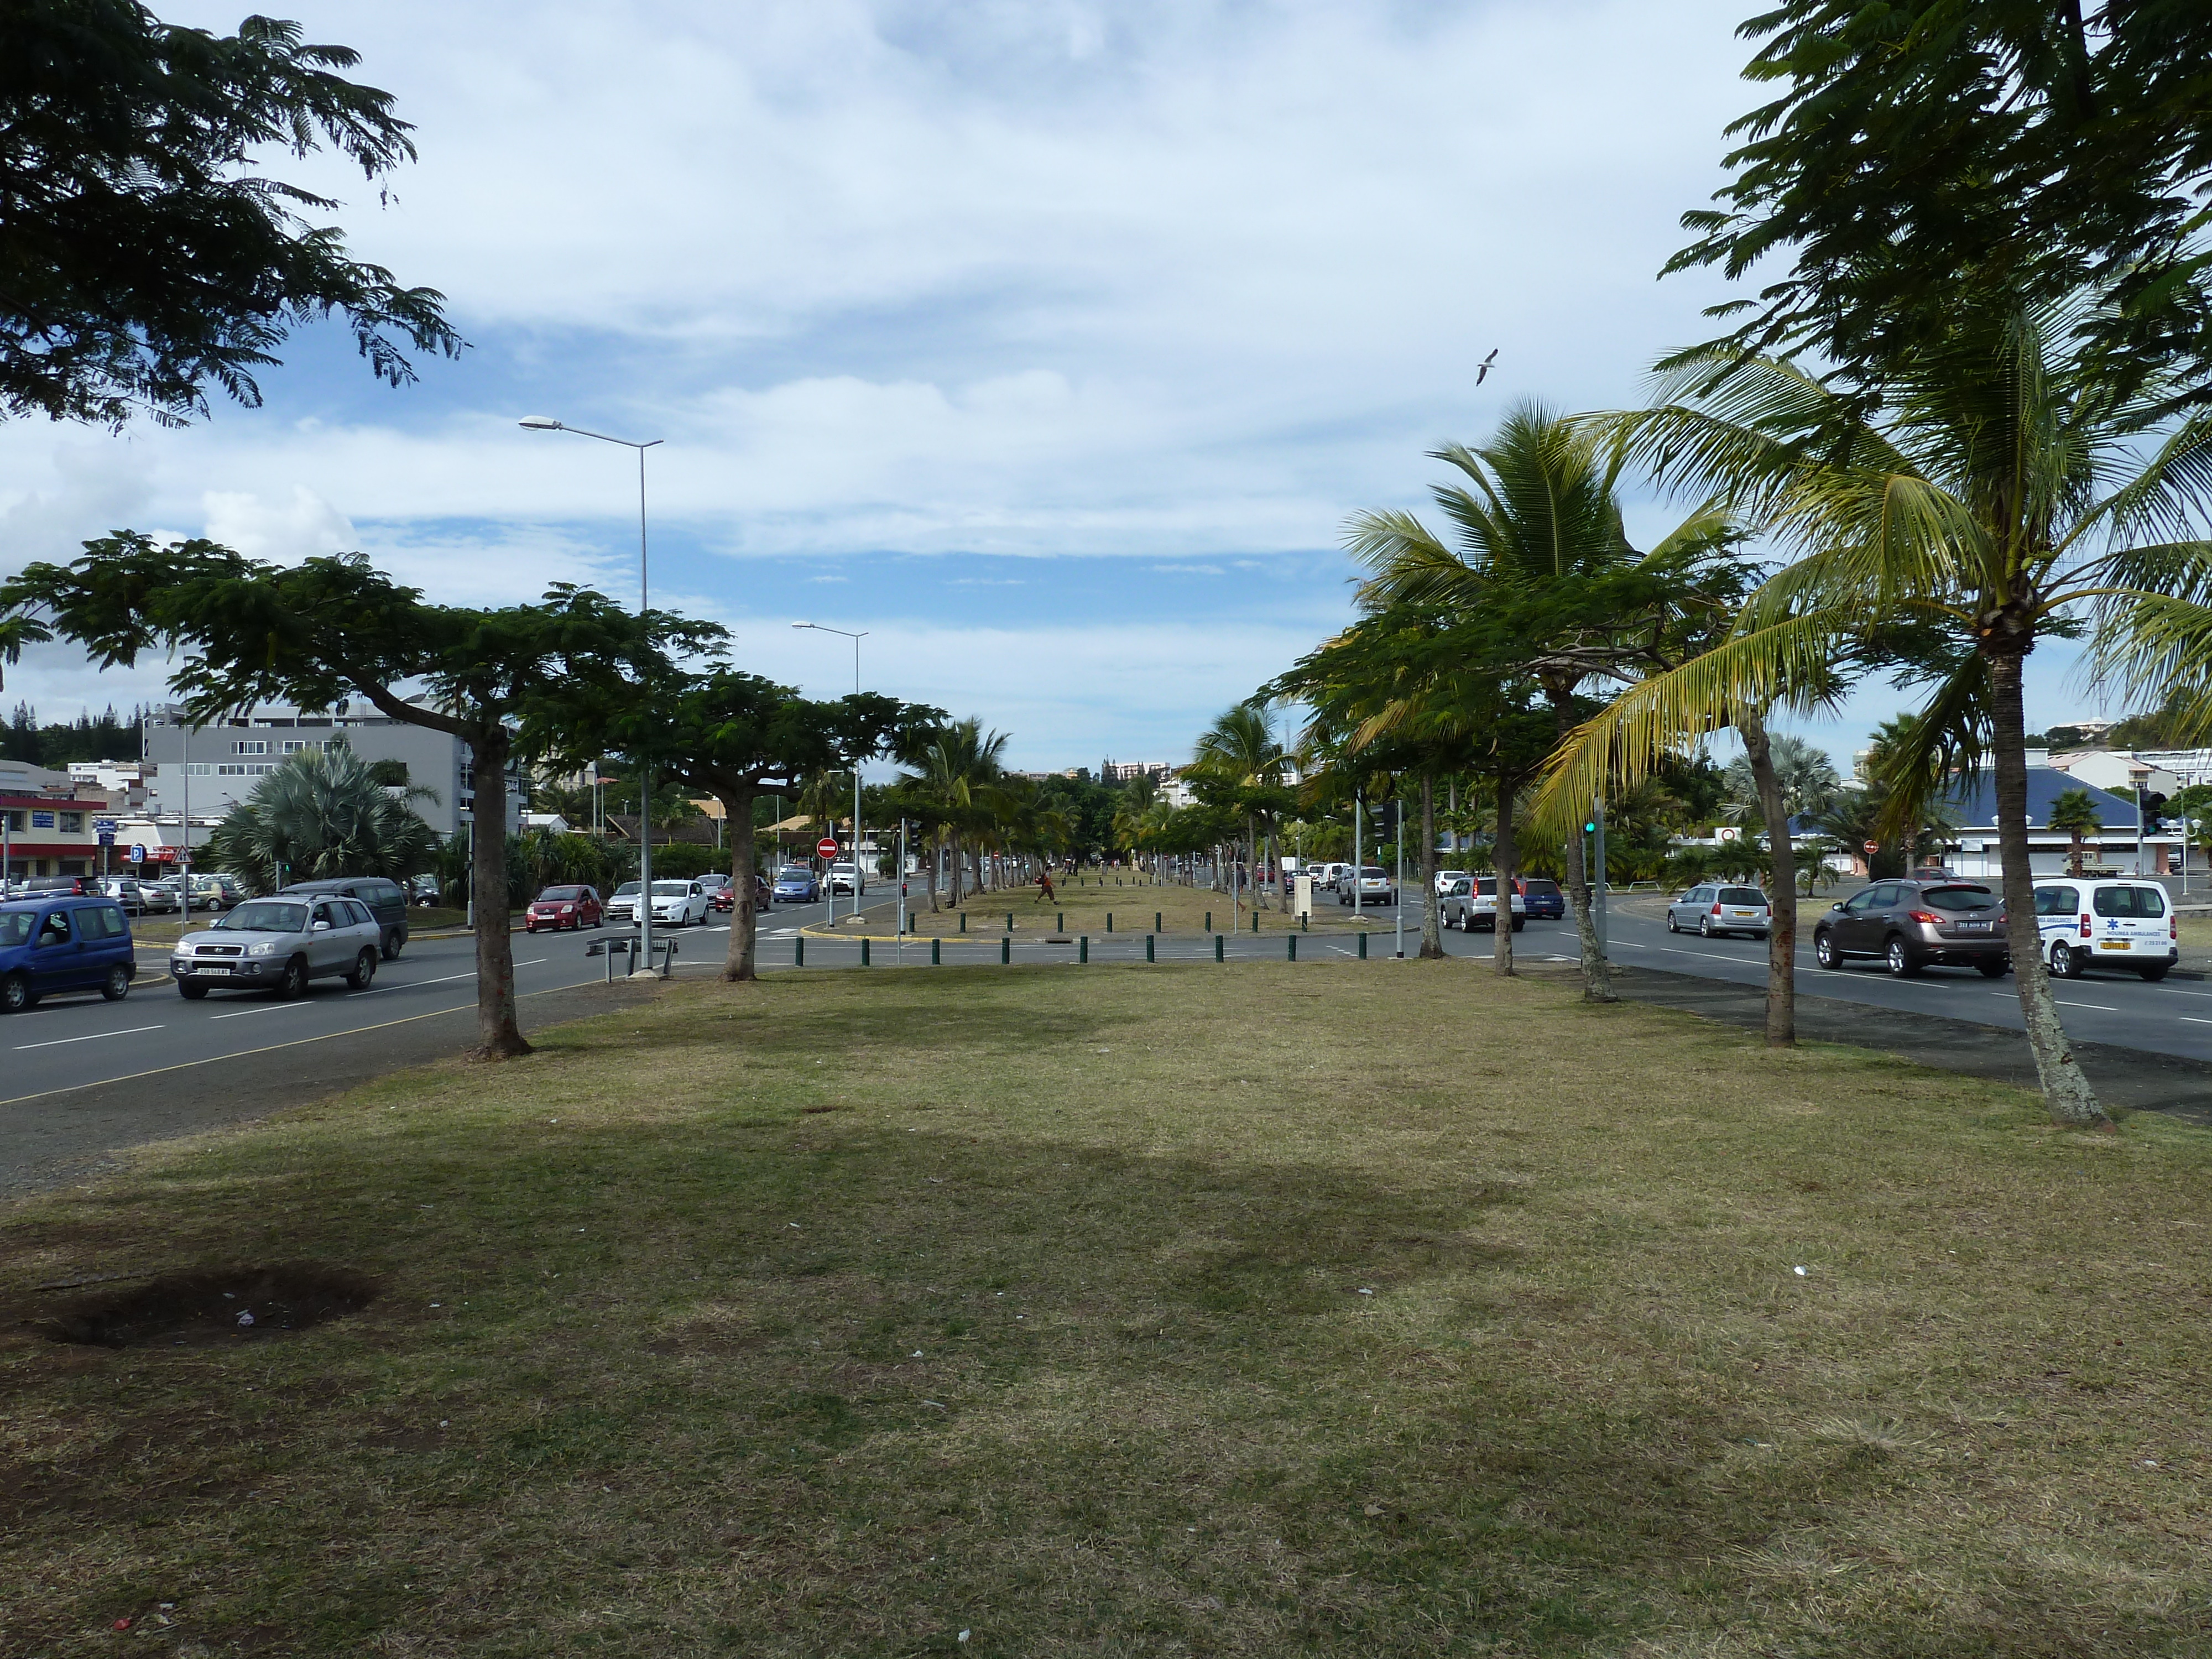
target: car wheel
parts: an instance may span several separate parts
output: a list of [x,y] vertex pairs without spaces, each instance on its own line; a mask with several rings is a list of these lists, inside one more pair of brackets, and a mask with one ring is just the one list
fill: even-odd
[[2049,951],[2048,963],[2051,975],[2057,978],[2075,978],[2080,972],[2074,951],[2063,939],[2053,941]]
[[396,929],[386,933],[380,940],[380,949],[384,961],[393,961],[398,958],[405,943],[404,935]]
[[2003,976],[2009,969],[2008,959],[1999,957],[1978,962],[1976,965],[1979,972],[1985,977],[1993,979]]
[[304,958],[295,957],[286,963],[283,975],[276,988],[278,997],[288,1000],[297,1000],[305,996],[309,989],[309,977],[307,965]]
[[1518,933],[1524,930],[1525,925],[1525,918],[1515,918],[1511,924],[1512,932]]
[[1700,937],[1708,939],[1714,938],[1715,933],[1711,923],[1711,919],[1709,915],[1700,917],[1698,931]]
[[22,1012],[34,1006],[36,1000],[30,991],[27,978],[20,972],[0,979],[0,1012],[9,1013]]
[[1671,934],[1679,934],[1681,931],[1674,912],[1670,907],[1666,915],[1666,929]]
[[365,947],[358,955],[354,969],[347,976],[348,984],[353,990],[361,991],[368,989],[373,981],[376,971],[377,952]]
[[1816,933],[1814,944],[1816,963],[1824,969],[1832,970],[1840,969],[1843,962],[1842,953],[1837,947],[1830,933],[1825,930]]
[[2172,967],[2170,962],[2141,966],[2138,970],[2144,981],[2154,982],[2164,980]]
[[119,1001],[127,995],[131,985],[133,976],[131,971],[118,964],[109,969],[101,988],[103,996],[109,1001]]
[[1919,973],[1922,963],[1902,937],[1893,937],[1888,943],[1885,955],[1885,961],[1887,970],[1893,977],[1911,977]]
[[204,985],[179,981],[177,986],[180,997],[189,1000],[198,1000],[204,999],[208,994],[209,988]]

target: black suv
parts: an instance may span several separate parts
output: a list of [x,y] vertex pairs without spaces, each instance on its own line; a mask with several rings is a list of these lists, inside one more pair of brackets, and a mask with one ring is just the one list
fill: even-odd
[[313,880],[290,884],[280,890],[288,895],[337,895],[354,898],[368,907],[380,926],[382,959],[395,960],[400,954],[409,937],[407,894],[398,883],[386,878],[362,877]]
[[1814,958],[1823,969],[1839,969],[1848,956],[1880,957],[1893,976],[1910,976],[1930,964],[1973,966],[1987,977],[2001,977],[2010,965],[2005,914],[2001,896],[1987,885],[1959,877],[1937,879],[1887,879],[1876,882],[1832,908],[1814,928]]

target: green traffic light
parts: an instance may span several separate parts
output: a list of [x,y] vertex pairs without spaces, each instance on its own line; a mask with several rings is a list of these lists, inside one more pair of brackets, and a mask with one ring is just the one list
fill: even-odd
[[1597,826],[1594,820],[1586,820],[1583,829],[1583,834],[1595,834]]

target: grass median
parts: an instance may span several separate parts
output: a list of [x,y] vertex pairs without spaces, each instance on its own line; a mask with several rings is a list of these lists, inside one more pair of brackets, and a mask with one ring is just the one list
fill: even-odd
[[[908,896],[909,930],[919,937],[962,937],[961,914],[965,913],[967,936],[1004,934],[1011,914],[1017,935],[1040,935],[1056,932],[1106,937],[1110,917],[1113,933],[1136,935],[1156,931],[1181,936],[1252,929],[1252,895],[1241,895],[1234,911],[1228,891],[1125,878],[1119,886],[1109,874],[1103,887],[1095,875],[1083,884],[1058,884],[1049,902],[1035,884],[981,895],[967,894],[957,908],[940,892],[939,911],[933,914],[919,884],[911,886]],[[1316,894],[1309,932],[1389,929],[1391,912],[1371,905],[1355,910],[1326,891]],[[870,888],[858,924],[842,910],[834,931],[890,934],[896,927],[896,889],[889,883]],[[1270,890],[1258,915],[1262,933],[1297,930],[1279,892]],[[1407,930],[1417,929],[1420,890],[1417,878],[1406,884]]]
[[179,1656],[249,1653],[1868,1655],[2202,1654],[2212,1633],[2204,1576],[2209,1139],[2152,1116],[2101,1138],[2054,1131],[2030,1097],[1848,1049],[1771,1053],[1729,1029],[1452,963],[787,973],[756,987],[673,986],[544,1037],[526,1061],[413,1073],[242,1131],[149,1151],[120,1176],[0,1211],[0,1297],[19,1319],[142,1282],[40,1292],[42,1283],[299,1261],[372,1275],[382,1291],[362,1313],[291,1334],[203,1328],[122,1350],[53,1344],[11,1317],[0,1343],[0,1623],[9,1652],[72,1656],[150,1633]]

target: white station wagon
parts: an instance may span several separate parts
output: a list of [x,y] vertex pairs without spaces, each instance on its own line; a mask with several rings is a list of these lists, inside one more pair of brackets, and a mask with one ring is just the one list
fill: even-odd
[[2154,981],[2164,978],[2179,959],[2178,927],[2164,888],[2154,882],[2069,877],[2037,882],[2034,893],[2040,941],[2052,975],[2074,978],[2094,967],[2124,968]]

